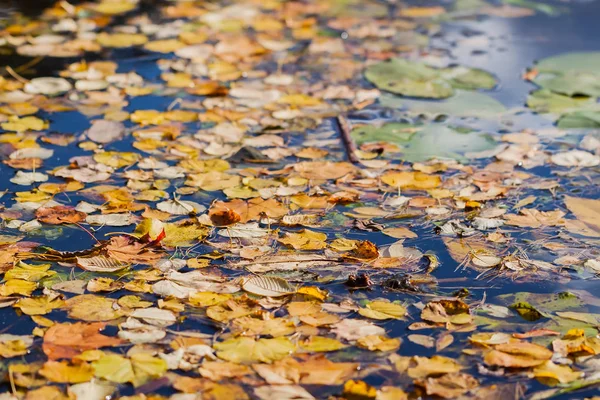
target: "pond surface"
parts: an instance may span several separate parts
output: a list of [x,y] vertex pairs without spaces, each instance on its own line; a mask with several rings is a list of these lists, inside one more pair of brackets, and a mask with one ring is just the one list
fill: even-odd
[[599,182],[600,146],[599,2],[478,1],[415,3],[339,0],[307,2],[254,1],[224,2],[104,0],[100,2],[21,5],[3,23],[1,42],[0,119],[1,195],[0,263],[4,277],[0,289],[0,353],[4,374],[1,398],[154,399],[269,399],[536,398],[590,398],[599,392],[600,315],[598,291],[600,220]]

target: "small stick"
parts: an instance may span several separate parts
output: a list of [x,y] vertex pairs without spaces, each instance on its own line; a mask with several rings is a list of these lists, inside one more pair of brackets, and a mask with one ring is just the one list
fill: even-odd
[[350,135],[351,129],[349,122],[343,115],[337,115],[336,119],[340,129],[342,142],[343,142],[349,161],[354,164],[360,164],[360,160],[358,158],[355,153],[356,149],[353,141]]
[[14,78],[20,82],[25,84],[29,82],[29,81],[21,76],[16,72],[10,66],[6,66],[5,68],[8,73]]

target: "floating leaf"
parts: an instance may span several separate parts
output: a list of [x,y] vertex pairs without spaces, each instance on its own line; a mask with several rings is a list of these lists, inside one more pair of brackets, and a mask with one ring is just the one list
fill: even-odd
[[406,315],[406,308],[398,304],[382,301],[374,301],[367,303],[365,308],[359,308],[359,314],[369,318],[381,320],[390,319],[396,319],[401,318]]
[[[403,109],[405,108],[412,113],[438,115],[448,115],[460,117],[469,117],[490,118],[500,115],[506,111],[504,105],[488,95],[483,93],[464,90],[455,90],[454,95],[441,101],[422,100],[405,98],[386,93],[381,96],[379,100],[380,104],[385,107]],[[384,141],[391,141],[390,138],[383,138]]]
[[284,358],[291,354],[295,351],[295,345],[288,339],[284,337],[272,339],[263,339],[255,340],[251,338],[241,337],[240,338],[230,339],[215,344],[214,347],[217,351],[217,355],[219,358],[237,363],[246,363],[259,362],[270,363]]
[[92,379],[94,375],[94,371],[91,365],[84,363],[69,365],[68,362],[47,361],[40,370],[40,374],[42,375],[52,382],[63,383],[77,383],[86,382]]
[[122,342],[120,339],[103,335],[99,332],[105,327],[105,323],[94,323],[88,324],[82,323],[66,324],[55,324],[48,329],[44,335],[43,351],[50,359],[71,358],[87,350],[96,349],[103,347],[120,345]]
[[129,265],[121,262],[115,259],[104,256],[96,256],[87,258],[77,257],[77,265],[83,269],[88,271],[97,272],[115,272],[129,267]]
[[459,66],[442,69],[435,69],[423,63],[411,62],[404,59],[397,58],[370,66],[366,70],[365,77],[380,89],[410,97],[418,97],[439,99],[451,97],[454,92],[453,87],[465,89],[492,89],[496,84],[496,80],[492,75],[482,70],[463,67]]
[[278,297],[289,295],[296,292],[296,288],[290,284],[284,279],[276,277],[262,276],[253,276],[253,277],[246,279],[242,285],[242,288],[246,291],[253,294],[261,296]]
[[25,92],[32,94],[42,94],[51,96],[55,96],[66,92],[72,89],[72,85],[65,78],[46,77],[40,78],[35,78],[30,81],[26,84],[24,88]]

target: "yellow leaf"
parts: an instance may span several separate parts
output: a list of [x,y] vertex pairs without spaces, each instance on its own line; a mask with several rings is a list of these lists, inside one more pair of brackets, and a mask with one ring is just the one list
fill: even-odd
[[136,3],[128,1],[103,1],[95,7],[95,10],[100,13],[111,15],[122,14],[128,12],[132,10],[136,7]]
[[16,303],[14,305],[15,308],[19,308],[24,314],[31,315],[43,315],[48,313],[54,309],[58,308],[63,307],[65,303],[62,299],[58,298],[52,298],[48,296],[39,297],[25,298],[21,299]]
[[34,189],[33,191],[29,192],[16,192],[16,202],[40,202],[48,200],[51,198],[51,195]]
[[408,400],[408,396],[402,389],[390,386],[384,386],[379,389],[377,396],[377,400]]
[[278,103],[287,104],[287,105],[304,107],[317,106],[321,104],[321,100],[318,99],[305,94],[290,94],[280,97],[277,101]]
[[348,380],[344,385],[343,392],[343,398],[350,400],[362,400],[375,399],[377,395],[377,390],[363,381]]
[[177,247],[189,247],[195,245],[209,233],[209,229],[194,223],[186,223],[182,224],[176,223],[164,223],[165,237],[162,241],[162,244],[166,246]]
[[578,198],[569,196],[565,196],[565,203],[568,209],[576,216],[578,220],[586,224],[599,234],[600,232],[600,201],[593,199]]
[[228,300],[232,297],[230,294],[224,294],[209,292],[194,292],[188,297],[188,301],[191,305],[199,307],[206,307],[214,305],[220,304]]
[[219,381],[228,378],[235,378],[251,374],[252,370],[250,367],[229,362],[217,361],[204,361],[201,365],[198,372],[205,378],[215,381]]
[[25,280],[31,282],[37,282],[46,277],[52,276],[57,273],[54,271],[49,271],[51,264],[30,265],[20,261],[14,268],[6,272],[5,277],[6,280],[14,279],[18,279]]
[[239,175],[232,175],[214,170],[205,173],[193,174],[189,174],[185,183],[188,185],[198,187],[206,191],[216,191],[239,186],[241,179]]
[[327,352],[334,351],[348,347],[336,339],[320,336],[312,336],[300,344],[300,347],[304,350],[308,352]]
[[223,172],[231,168],[230,164],[226,160],[218,159],[207,160],[191,159],[186,159],[182,161],[177,165],[191,172],[207,172],[212,171]]
[[298,294],[302,294],[311,297],[320,301],[323,301],[327,299],[329,295],[327,291],[319,288],[315,286],[306,286],[299,288],[297,291]]
[[368,335],[357,340],[358,346],[365,348],[371,351],[388,351],[397,350],[400,346],[401,342],[400,339],[394,338],[388,338],[384,336],[380,335]]
[[107,321],[119,318],[126,313],[119,307],[114,299],[90,294],[84,294],[68,299],[65,306],[68,310],[68,314],[69,318],[77,319],[85,321]]
[[290,232],[286,232],[284,237],[278,240],[279,242],[287,245],[297,250],[315,250],[322,249],[326,247],[326,243],[327,235],[324,233],[317,232],[305,229],[298,233]]
[[124,152],[107,151],[98,153],[93,156],[95,161],[109,166],[115,168],[119,168],[127,166],[131,166],[141,159],[140,154],[136,153],[128,152]]
[[320,303],[315,302],[306,301],[304,302],[292,302],[287,305],[287,309],[290,316],[296,316],[309,315],[314,314],[321,311],[322,308]]
[[29,103],[23,102],[18,103],[14,103],[10,104],[0,107],[0,113],[11,115],[16,115],[21,116],[34,114],[38,112],[39,108]]
[[40,370],[39,373],[51,381],[59,383],[78,383],[90,381],[94,376],[94,372],[91,366],[87,363],[83,363],[72,365],[65,361],[60,362],[54,361],[47,361]]
[[489,365],[513,368],[527,368],[541,365],[552,357],[553,352],[542,346],[533,343],[523,342],[516,342],[512,343],[506,343],[495,346],[495,349],[487,353],[484,358],[485,364]]
[[417,378],[423,378],[432,375],[436,375],[457,372],[459,372],[463,367],[455,361],[446,357],[436,355],[430,358],[416,356],[412,358],[412,364],[407,371],[409,376],[414,379]]
[[395,172],[388,172],[381,176],[381,181],[393,187],[400,188],[426,190],[435,188],[441,185],[441,178],[436,175],[431,175],[420,172],[408,171],[399,171]]
[[102,32],[97,35],[96,39],[99,44],[105,47],[119,48],[123,48],[133,46],[145,44],[148,40],[146,36],[142,34],[116,33],[108,34],[110,33]]
[[147,238],[147,241],[153,241],[155,240],[164,233],[164,226],[163,222],[157,219],[153,218],[145,218],[142,222],[137,225],[134,232],[138,237],[143,238]]
[[364,308],[359,308],[359,314],[366,317],[379,320],[392,319],[397,319],[401,318],[406,315],[406,308],[398,304],[382,301],[373,301],[368,303]]
[[256,309],[253,305],[251,305],[246,302],[237,302],[232,299],[221,304],[210,306],[206,311],[208,317],[212,319],[220,322],[224,322],[229,321],[233,319],[252,314]]
[[[154,92],[155,88],[151,87],[130,86],[125,88],[125,93],[129,96],[134,97],[141,96],[145,96],[150,94]],[[123,114],[109,116],[112,118],[109,118],[108,114],[105,115],[105,119],[113,119],[115,120],[122,121],[126,120],[130,118],[129,114],[123,112]]]
[[24,132],[30,130],[36,131],[40,131],[48,128],[49,124],[38,118],[33,116],[28,116],[21,118],[17,116],[10,116],[8,122],[5,122],[0,125],[3,129],[9,131]]
[[151,307],[153,303],[148,301],[144,301],[141,297],[134,295],[127,295],[118,299],[117,303],[121,306],[129,308],[146,308]]
[[149,380],[158,378],[162,376],[167,372],[168,366],[166,361],[158,357],[155,357],[147,353],[136,353],[131,355],[131,362],[135,376],[133,383],[135,387],[137,387],[149,381]]
[[435,7],[404,7],[400,9],[400,15],[404,17],[415,18],[426,18],[438,16],[445,13],[447,11],[443,7],[437,6]]
[[115,354],[105,354],[102,358],[92,363],[95,376],[116,383],[134,382],[135,376],[132,364],[130,360],[122,356]]
[[235,334],[246,336],[266,336],[277,337],[290,335],[296,332],[296,326],[291,320],[284,318],[275,318],[266,320],[255,318],[248,316],[233,319],[232,330]]
[[171,110],[173,111],[168,111],[163,114],[166,119],[170,121],[183,122],[192,122],[198,120],[198,115],[196,112],[184,110]]
[[241,337],[233,339],[229,339],[223,342],[217,343],[213,346],[217,351],[217,356],[222,359],[237,363],[248,363],[259,362],[270,363],[284,358],[291,354],[295,351],[295,346],[288,338],[282,337],[271,339],[262,339],[256,340],[246,337]]
[[583,376],[583,372],[574,371],[567,365],[558,365],[553,362],[549,360],[534,368],[533,373],[536,378],[541,379],[548,379],[552,380],[557,381],[562,384],[566,384],[574,381],[579,379]]
[[149,42],[144,45],[144,48],[151,51],[162,53],[168,53],[173,52],[182,48],[186,46],[186,44],[178,40],[174,39],[163,39],[165,40],[160,40]]
[[26,400],[68,400],[68,397],[64,395],[60,388],[53,386],[44,386],[27,392]]
[[352,250],[356,248],[359,241],[355,240],[348,239],[342,238],[338,238],[331,242],[329,246],[333,249],[337,251],[348,251]]
[[19,294],[23,296],[30,296],[37,287],[37,283],[19,279],[8,279],[0,288],[0,296],[9,296],[15,294]]
[[13,340],[6,340],[0,343],[0,355],[4,358],[10,358],[27,354],[28,352],[28,348],[32,343],[31,339],[26,339],[28,343],[24,340],[20,339],[15,339]]
[[130,120],[143,126],[150,125],[158,125],[162,124],[165,120],[164,114],[156,110],[135,110],[130,116]]

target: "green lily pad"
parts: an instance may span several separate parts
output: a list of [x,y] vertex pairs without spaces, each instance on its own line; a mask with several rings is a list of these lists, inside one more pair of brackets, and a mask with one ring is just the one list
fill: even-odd
[[578,321],[566,318],[562,318],[557,316],[553,316],[552,319],[543,325],[543,328],[553,330],[565,334],[572,329],[583,329],[586,336],[594,336],[598,334],[598,330],[593,325]]
[[600,70],[600,52],[571,52],[543,59],[537,62],[536,67],[539,72],[546,73],[564,74],[569,72],[588,73],[598,73]]
[[457,66],[440,69],[434,68],[423,63],[409,61],[401,58],[397,58],[370,66],[365,71],[365,78],[382,90],[410,97],[416,97],[438,99],[448,98],[454,94],[454,88],[471,90],[476,89],[492,89],[496,84],[496,78],[484,70]]
[[566,10],[564,7],[559,7],[550,5],[545,2],[540,1],[522,0],[503,0],[503,3],[520,7],[527,8],[546,14],[552,16],[557,16]]
[[449,158],[459,160],[466,160],[465,154],[471,152],[480,152],[494,148],[496,143],[491,136],[485,133],[476,131],[460,132],[447,126],[438,124],[416,125],[395,123],[384,125],[378,128],[368,127],[356,127],[351,134],[352,138],[359,144],[370,142],[387,142],[395,144],[402,148],[398,158],[410,162],[419,162],[434,158]]
[[530,304],[526,302],[519,302],[511,305],[508,307],[518,313],[522,318],[528,321],[536,321],[540,319],[549,316],[546,314],[541,312],[534,307]]
[[472,90],[481,89],[491,89],[495,87],[497,83],[496,78],[492,75],[484,70],[473,68],[469,68],[462,66],[455,66],[441,70],[442,76],[445,79],[455,88],[460,89]]
[[384,107],[395,108],[405,108],[414,113],[434,115],[448,115],[460,117],[474,117],[487,118],[496,116],[506,111],[504,105],[491,97],[483,93],[463,90],[456,90],[455,95],[442,101],[429,100],[407,99],[391,94],[385,93],[380,97],[379,101]]
[[546,89],[541,89],[530,93],[527,99],[526,105],[534,111],[540,113],[545,113],[560,114],[569,111],[575,111],[584,108],[590,108],[598,106],[594,99],[585,97],[575,98],[559,94]]
[[388,142],[398,144],[403,144],[409,141],[412,135],[419,129],[414,125],[406,123],[389,123],[382,126],[367,125],[355,127],[352,131],[351,136],[357,144],[361,144],[369,142]]
[[582,96],[599,97],[600,95],[600,75],[592,73],[580,72],[574,72],[570,71],[560,75],[548,74],[540,74],[534,81],[537,85],[545,89],[551,90],[553,92],[569,96],[582,95]]
[[579,111],[568,113],[560,117],[557,123],[557,127],[564,129],[589,128],[600,128],[600,111],[590,111]]
[[504,304],[527,303],[534,307],[541,313],[549,313],[558,311],[562,311],[580,309],[585,306],[585,302],[581,300],[578,296],[569,292],[564,292],[552,294],[521,292],[499,295],[497,298]]
[[397,58],[370,66],[365,70],[365,78],[380,89],[410,97],[439,98],[445,98],[450,97],[453,93],[453,89],[450,83],[440,77],[440,71],[422,63],[411,62],[406,60]]

